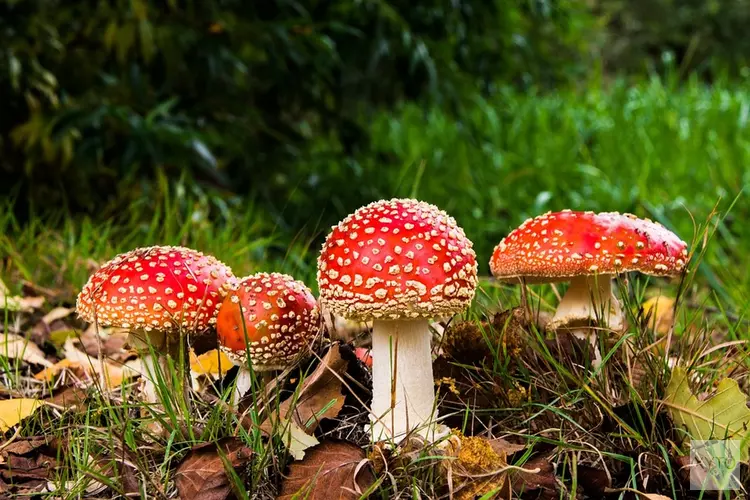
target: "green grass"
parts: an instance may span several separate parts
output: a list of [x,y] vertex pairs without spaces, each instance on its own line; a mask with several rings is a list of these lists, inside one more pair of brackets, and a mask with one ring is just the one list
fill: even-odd
[[[345,162],[329,162],[335,143],[323,139],[291,176],[283,204],[225,198],[183,182],[170,184],[161,178],[150,196],[110,221],[39,214],[22,226],[13,217],[9,202],[0,209],[0,277],[17,294],[27,285],[48,297],[48,305],[71,304],[77,292],[97,265],[132,247],[157,244],[186,245],[217,256],[241,276],[264,269],[291,273],[315,289],[315,259],[327,226],[356,208],[378,197],[413,196],[435,203],[455,217],[475,243],[483,275],[493,247],[512,228],[542,211],[564,209],[628,211],[661,221],[688,241],[696,254],[688,278],[682,283],[640,278],[621,284],[633,326],[630,336],[605,346],[606,368],[591,372],[550,351],[549,339],[533,328],[525,334],[526,355],[515,361],[484,334],[495,354],[489,364],[456,363],[458,387],[468,394],[477,387],[499,388],[490,406],[463,399],[450,408],[453,422],[466,433],[492,432],[530,441],[532,448],[551,446],[568,489],[578,483],[577,467],[600,459],[619,473],[617,487],[642,488],[649,470],[640,459],[646,457],[670,472],[657,483],[664,494],[680,490],[671,462],[663,457],[674,453],[673,434],[661,421],[658,397],[669,377],[661,356],[643,362],[652,384],[646,396],[631,386],[617,355],[626,339],[642,350],[657,339],[637,308],[652,287],[680,297],[672,349],[709,382],[726,374],[727,364],[743,370],[745,348],[738,346],[729,362],[723,349],[698,360],[713,331],[722,340],[747,339],[745,317],[749,309],[750,273],[744,258],[750,250],[750,230],[743,225],[750,212],[750,203],[742,191],[750,182],[750,84],[704,86],[692,81],[676,90],[656,79],[633,87],[590,88],[586,94],[565,91],[537,96],[504,91],[489,100],[476,98],[476,105],[458,119],[440,110],[406,106],[393,114],[372,117],[373,152]],[[79,481],[68,488],[71,499],[82,492],[81,471],[95,475],[87,461],[92,450],[111,455],[125,448],[147,488],[171,495],[173,467],[191,445],[236,433],[261,457],[245,478],[251,487],[271,492],[288,459],[280,445],[238,427],[236,417],[219,404],[198,404],[191,431],[149,440],[144,425],[154,418],[137,416],[141,408],[128,397],[128,385],[116,401],[92,394],[87,411],[59,413],[46,409],[21,426],[22,437],[46,432],[73,441],[59,483]],[[401,493],[432,495],[442,492],[429,451],[379,478],[378,498]],[[520,290],[485,280],[467,320],[476,322],[486,313],[520,305]],[[13,395],[34,391],[27,365],[2,360],[2,390]],[[551,286],[534,286],[528,295],[532,309],[550,310],[557,303]],[[28,331],[29,326],[6,310],[3,329]],[[522,386],[532,397],[514,404],[509,395]]]

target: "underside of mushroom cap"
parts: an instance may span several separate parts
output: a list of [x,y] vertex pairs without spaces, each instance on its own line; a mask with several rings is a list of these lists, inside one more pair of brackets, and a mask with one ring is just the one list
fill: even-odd
[[283,369],[289,365],[308,348],[320,330],[321,322],[317,302],[307,286],[288,275],[277,273],[258,273],[242,279],[228,294],[218,315],[217,330],[220,347],[235,364],[244,365],[249,354],[255,371]]

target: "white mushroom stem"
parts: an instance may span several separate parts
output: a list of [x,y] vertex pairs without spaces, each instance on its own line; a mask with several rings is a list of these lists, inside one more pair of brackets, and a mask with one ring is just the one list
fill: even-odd
[[432,423],[434,412],[435,397],[431,350],[431,337],[429,329],[429,321],[425,319],[415,320],[375,320],[373,325],[372,340],[373,373],[372,438],[374,442],[393,439],[397,441],[413,430],[424,437],[432,440],[435,429]]
[[232,397],[232,404],[234,408],[238,408],[239,403],[242,398],[252,387],[252,375],[249,369],[244,366],[240,366],[236,377],[234,391]]
[[[186,337],[172,338],[163,332],[155,331],[146,332],[139,330],[132,330],[129,339],[131,345],[141,352],[141,359],[146,372],[144,376],[143,398],[146,403],[160,405],[162,401],[156,386],[157,380],[162,379],[168,388],[167,394],[176,395],[176,387],[181,381],[182,387],[182,396],[186,405],[186,409],[190,409],[189,391],[191,386],[189,379],[190,374],[189,355]],[[184,371],[182,382],[177,376],[180,370]],[[171,368],[167,355],[172,357],[174,368]],[[151,355],[150,345],[156,355]],[[182,355],[182,366],[180,366],[180,359]]]
[[624,326],[624,317],[618,300],[614,295],[612,289],[612,275],[599,275],[597,276],[581,276],[573,278],[554,315],[546,328],[554,330],[565,328],[570,329],[575,337],[589,341],[594,349],[595,360],[592,365],[597,366],[601,363],[601,356],[598,346],[596,330],[590,327],[590,322],[596,322],[600,328],[608,328],[615,331],[621,331]]

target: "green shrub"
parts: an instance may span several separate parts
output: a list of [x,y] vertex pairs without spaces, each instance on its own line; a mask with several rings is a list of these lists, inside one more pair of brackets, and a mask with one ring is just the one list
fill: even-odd
[[187,172],[201,182],[243,194],[252,190],[266,197],[283,185],[285,176],[295,168],[311,138],[335,134],[345,156],[368,146],[367,117],[374,111],[403,100],[426,98],[455,108],[478,88],[490,90],[494,81],[545,86],[578,76],[586,63],[569,64],[585,55],[590,16],[577,2],[445,0],[314,0],[302,3],[285,0],[254,2],[238,0],[177,1],[135,0],[63,2],[59,0],[11,0],[0,4],[0,30],[5,36],[0,58],[0,166],[5,180],[1,194],[21,182],[20,197],[43,207],[60,207],[107,214],[143,194],[142,182],[151,182],[157,169],[173,179]]
[[750,22],[750,0],[594,0],[596,13],[608,21],[606,32],[608,37],[602,47],[608,70],[629,73],[641,73],[645,70],[659,71],[676,66],[682,78],[694,72],[707,80],[723,74],[739,75],[750,61],[750,38],[747,27]]

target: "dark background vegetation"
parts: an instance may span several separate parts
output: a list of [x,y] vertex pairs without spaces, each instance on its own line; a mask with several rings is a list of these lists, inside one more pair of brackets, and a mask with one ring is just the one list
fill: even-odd
[[[630,83],[660,78],[666,88],[723,81],[744,81],[750,46],[750,3],[746,0],[494,0],[330,0],[249,2],[241,0],[118,0],[114,1],[6,0],[0,4],[0,188],[20,222],[54,212],[118,220],[133,217],[132,206],[146,217],[163,196],[205,201],[202,216],[218,224],[237,208],[253,203],[281,232],[313,239],[348,212],[375,198],[417,194],[452,210],[459,199],[476,198],[457,214],[481,220],[493,240],[509,229],[508,224],[544,208],[565,208],[553,202],[559,192],[573,208],[644,210],[637,186],[617,196],[599,193],[586,178],[588,168],[600,168],[588,153],[613,146],[600,136],[605,117],[586,102],[570,114],[554,99],[545,101],[549,119],[536,116],[527,96],[560,95],[582,100],[606,87],[615,87],[613,101],[632,102]],[[520,142],[514,123],[522,113],[530,114],[522,133],[544,143],[568,123],[573,141],[569,172],[550,185],[549,178],[533,178],[534,169],[558,170],[557,161],[540,157],[530,142],[525,153],[513,150]],[[479,152],[453,173],[443,164],[450,153],[439,148],[447,140],[428,131],[449,129],[459,151],[465,142]],[[519,185],[512,207],[493,188],[530,175],[533,180]],[[487,203],[478,203],[476,190],[489,192]],[[718,184],[731,187],[738,179],[724,178]],[[423,122],[433,127],[419,135]],[[496,160],[496,171],[486,170]]]

